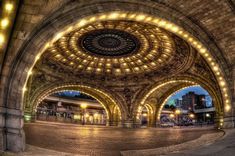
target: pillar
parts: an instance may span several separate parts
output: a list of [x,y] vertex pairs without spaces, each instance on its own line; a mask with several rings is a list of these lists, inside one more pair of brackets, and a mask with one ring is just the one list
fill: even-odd
[[131,119],[127,119],[123,121],[123,127],[126,128],[139,128],[140,127],[140,123],[136,121],[135,120],[130,118]]
[[110,120],[108,122],[107,120],[106,126],[117,126],[118,123],[114,121]]
[[234,116],[232,116],[226,117],[226,115],[223,119],[223,123],[222,128],[234,128]]
[[225,112],[225,114],[223,118],[223,128],[234,128],[235,126],[235,122],[234,124],[235,120],[235,66],[234,64],[232,71],[231,69],[232,74],[230,75],[232,75],[231,82],[230,81],[231,85],[229,85],[232,97],[231,102],[231,110],[229,112]]
[[5,136],[6,138],[5,133],[5,108],[1,107],[0,108],[0,151],[5,150],[5,141],[6,139]]
[[25,134],[23,128],[23,123],[24,125],[23,118],[23,112],[19,110],[15,109],[0,108],[0,132],[1,132],[0,137],[0,141],[1,139],[0,145],[2,150],[9,150],[15,152],[20,152],[25,150]]
[[154,112],[152,113],[147,113],[149,114],[148,121],[148,127],[156,127],[157,126],[156,121],[156,113]]
[[227,113],[223,115],[219,115],[215,117],[215,128],[221,128],[225,129],[230,128],[234,128],[234,116],[230,114],[233,112],[227,112]]

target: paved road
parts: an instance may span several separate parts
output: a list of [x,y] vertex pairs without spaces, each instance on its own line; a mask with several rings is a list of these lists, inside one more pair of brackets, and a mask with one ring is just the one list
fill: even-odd
[[120,151],[125,150],[145,149],[162,147],[180,143],[195,139],[206,133],[216,133],[219,131],[213,130],[195,130],[189,129],[185,130],[181,129],[158,129],[154,128],[142,129],[127,129],[112,127],[99,127],[89,126],[81,127],[83,126],[61,124],[43,123],[32,123],[30,124],[25,124],[26,142],[28,144],[58,151],[72,153],[92,155],[120,155]]

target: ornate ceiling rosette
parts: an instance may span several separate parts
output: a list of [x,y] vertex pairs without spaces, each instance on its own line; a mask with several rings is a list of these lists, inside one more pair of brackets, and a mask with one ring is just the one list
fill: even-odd
[[107,75],[125,75],[143,73],[156,70],[167,64],[174,58],[175,50],[175,43],[170,33],[164,30],[152,25],[139,22],[127,21],[105,21],[101,22],[95,22],[79,29],[74,30],[60,38],[57,42],[50,46],[43,55],[43,57],[54,64],[58,64],[63,67],[74,72],[78,72],[93,73]]
[[139,40],[134,36],[132,34],[125,32],[127,31],[123,31],[116,29],[99,29],[101,30],[96,30],[89,32],[82,37],[78,43],[78,47],[80,44],[83,48],[85,52],[90,52],[91,55],[94,54],[100,55],[101,57],[106,56],[121,56],[131,54],[138,51],[140,46]]

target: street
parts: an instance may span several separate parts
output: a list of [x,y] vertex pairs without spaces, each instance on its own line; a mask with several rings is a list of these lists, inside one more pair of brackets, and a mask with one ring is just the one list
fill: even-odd
[[97,155],[120,155],[120,151],[125,150],[149,149],[167,146],[181,143],[196,139],[197,138],[204,134],[211,133],[215,133],[219,131],[213,130],[209,130],[201,129],[203,130],[185,129],[174,129],[164,128],[160,129],[158,128],[126,129],[115,127],[89,126],[81,126],[69,124],[58,124],[50,123],[41,122],[35,123],[25,124],[26,143],[32,145],[44,148],[63,152],[80,154]]

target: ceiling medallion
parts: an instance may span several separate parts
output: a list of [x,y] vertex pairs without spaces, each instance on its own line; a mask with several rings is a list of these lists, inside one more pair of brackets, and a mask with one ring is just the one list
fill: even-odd
[[46,53],[42,55],[54,64],[58,64],[63,67],[74,72],[80,72],[108,75],[120,75],[144,73],[154,71],[167,64],[174,58],[175,50],[175,43],[171,35],[165,31],[153,25],[139,22],[127,21],[107,21],[103,22],[95,22],[78,29],[72,31],[60,38],[52,46],[48,48]]
[[139,40],[133,35],[125,31],[114,29],[99,29],[101,30],[97,30],[91,31],[83,35],[80,40],[79,43],[83,48],[85,52],[88,52],[104,56],[121,56],[129,54],[132,54],[138,51],[140,44]]

